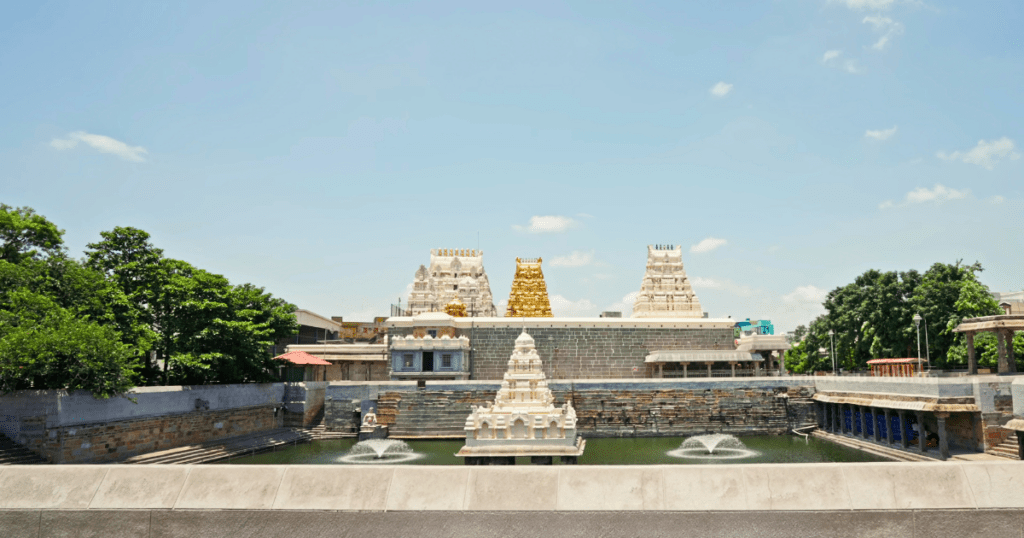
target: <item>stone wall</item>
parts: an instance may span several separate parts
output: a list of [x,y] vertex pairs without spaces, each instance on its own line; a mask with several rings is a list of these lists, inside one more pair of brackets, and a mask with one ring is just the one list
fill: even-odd
[[322,415],[326,383],[267,384],[149,387],[136,388],[124,396],[97,400],[89,392],[43,391],[22,391],[0,396],[0,433],[54,463],[96,463],[118,461],[134,455],[282,427],[286,416],[297,425],[309,427]]
[[272,407],[260,406],[219,411],[198,411],[189,413],[123,421],[60,427],[48,430],[44,439],[33,440],[34,446],[27,446],[51,462],[60,463],[96,463],[120,461],[135,455],[218,439],[272,429],[281,426],[280,413],[276,417]]
[[[733,329],[719,328],[594,327],[593,327],[529,327],[528,331],[535,341],[537,350],[543,360],[545,374],[551,379],[588,379],[641,378],[649,376],[644,361],[651,351],[658,350],[735,349]],[[470,363],[471,380],[500,380],[507,368],[507,362],[514,348],[514,342],[523,327],[479,327],[471,329],[456,329],[456,335],[469,337],[472,348]],[[412,327],[392,327],[389,332],[394,336],[406,336],[413,333]]]
[[[813,387],[804,380],[703,381],[585,382],[551,382],[557,406],[571,398],[578,416],[578,431],[589,437],[634,436],[677,436],[711,432],[735,434],[782,434],[789,430],[814,424]],[[391,436],[402,438],[464,436],[463,426],[472,406],[492,402],[499,385],[493,383],[469,382],[461,384],[430,385],[424,390],[403,387],[381,392],[376,396],[378,421],[389,426]],[[335,420],[328,406],[327,424]],[[350,402],[343,412],[351,414]]]

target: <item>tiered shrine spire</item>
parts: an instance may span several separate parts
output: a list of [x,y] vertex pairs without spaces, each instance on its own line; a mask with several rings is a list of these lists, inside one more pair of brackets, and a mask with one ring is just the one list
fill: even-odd
[[542,258],[530,259],[516,258],[517,266],[506,311],[506,317],[553,317],[543,275],[541,268]]

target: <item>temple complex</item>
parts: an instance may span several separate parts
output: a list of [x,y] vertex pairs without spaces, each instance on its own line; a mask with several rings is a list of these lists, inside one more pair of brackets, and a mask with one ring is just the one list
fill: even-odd
[[467,316],[477,316],[492,317],[497,315],[488,280],[483,264],[483,252],[472,249],[431,249],[430,267],[422,266],[416,271],[412,291],[409,297],[409,308],[411,316],[426,312],[438,312],[456,299],[467,307]]
[[507,306],[506,317],[553,317],[541,267],[542,258],[532,259],[524,259],[516,258],[517,265]]
[[640,291],[635,300],[632,317],[637,318],[703,318],[703,312],[699,301],[692,288],[682,263],[681,247],[673,245],[648,245],[647,265]]
[[585,441],[576,435],[576,413],[570,400],[560,407],[554,407],[554,397],[547,383],[540,357],[535,348],[534,339],[524,330],[515,341],[515,347],[493,406],[472,406],[472,412],[465,421],[466,444],[456,456],[466,457],[466,464],[482,464],[485,458],[493,463],[514,464],[515,456],[531,456],[533,463],[550,464],[553,456],[560,456],[563,463],[575,463],[585,448]]

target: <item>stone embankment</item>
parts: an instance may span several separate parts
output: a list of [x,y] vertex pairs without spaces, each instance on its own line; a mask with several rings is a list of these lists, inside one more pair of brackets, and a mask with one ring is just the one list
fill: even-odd
[[[812,400],[813,388],[791,382],[789,387],[777,381],[755,381],[723,383],[704,382],[616,383],[569,383],[555,382],[551,383],[557,406],[572,400],[577,413],[579,432],[589,437],[677,436],[716,432],[738,435],[765,434],[783,434],[790,430],[815,424]],[[462,390],[385,391],[378,396],[378,421],[389,426],[390,436],[398,438],[428,438],[463,437],[465,420],[472,406],[493,402],[498,387],[493,384],[466,385]],[[334,419],[327,417],[328,425]]]

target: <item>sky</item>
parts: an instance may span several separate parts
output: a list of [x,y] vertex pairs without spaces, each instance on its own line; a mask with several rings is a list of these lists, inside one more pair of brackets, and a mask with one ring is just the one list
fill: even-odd
[[1017,1],[795,0],[737,2],[246,2],[6,2],[0,9],[0,203],[31,207],[64,229],[67,248],[76,256],[113,226],[141,227],[166,255],[266,290],[312,312],[358,321],[389,313],[389,304],[406,301],[414,274],[433,248],[481,248],[496,303],[507,300],[517,257],[541,257],[554,313],[561,316],[595,316],[606,309],[629,313],[642,280],[648,244],[679,244],[695,291],[710,317],[769,319],[784,332],[821,314],[824,295],[869,269],[925,271],[932,263],[982,262],[981,281],[995,291],[1024,290],[1024,39],[1024,5]]

